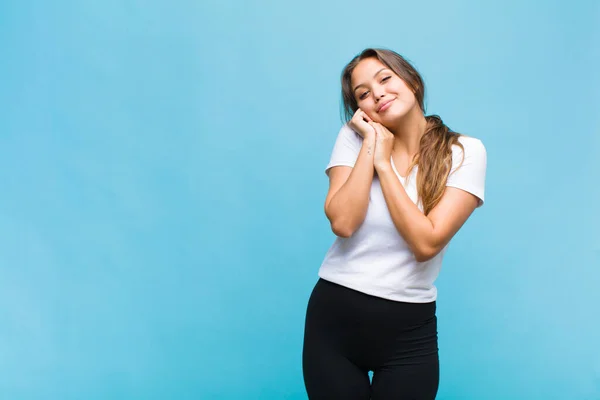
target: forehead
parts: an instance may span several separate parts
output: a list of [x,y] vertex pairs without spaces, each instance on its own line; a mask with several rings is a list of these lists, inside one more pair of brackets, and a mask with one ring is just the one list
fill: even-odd
[[379,59],[375,58],[367,58],[360,61],[354,69],[352,73],[351,80],[352,86],[357,85],[365,82],[373,78],[373,75],[383,68],[389,69],[386,65],[382,63]]

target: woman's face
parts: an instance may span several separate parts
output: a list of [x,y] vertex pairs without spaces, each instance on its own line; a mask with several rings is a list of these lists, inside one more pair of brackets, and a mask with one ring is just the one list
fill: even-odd
[[386,126],[393,126],[398,119],[400,119],[416,106],[418,107],[414,93],[395,73],[379,60],[375,58],[368,58],[359,62],[352,72],[351,79],[351,86],[354,91],[353,93],[359,108],[363,110],[373,121],[378,122]]

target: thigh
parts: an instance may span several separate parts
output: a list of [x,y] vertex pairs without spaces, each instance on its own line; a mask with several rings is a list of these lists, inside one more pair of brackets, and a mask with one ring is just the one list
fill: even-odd
[[405,314],[411,314],[411,319],[389,331],[380,339],[379,356],[375,363],[372,387],[372,400],[433,400],[436,396],[439,384],[439,364],[437,330],[437,318],[435,314],[435,304],[398,305]]
[[303,354],[303,375],[306,391],[310,400],[332,400],[336,399],[353,400],[370,400],[370,381],[368,375],[368,371],[356,365],[342,355],[331,351],[331,348],[325,348],[305,343]]
[[328,300],[334,293],[329,290],[327,285],[317,284],[309,301],[306,317],[302,358],[303,377],[309,400],[332,400],[336,399],[353,400],[370,400],[370,382],[367,369],[355,363],[347,353],[347,338],[343,337],[339,324],[333,314],[335,310],[330,310],[331,304]]
[[372,400],[434,400],[438,391],[439,381],[439,363],[438,354],[423,357],[413,360],[413,362],[390,366],[379,369],[374,372],[372,388]]

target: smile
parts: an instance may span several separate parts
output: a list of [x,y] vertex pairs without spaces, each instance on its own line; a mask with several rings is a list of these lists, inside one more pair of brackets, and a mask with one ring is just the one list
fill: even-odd
[[381,105],[377,112],[379,112],[384,111],[390,107],[392,103],[395,99],[393,99]]

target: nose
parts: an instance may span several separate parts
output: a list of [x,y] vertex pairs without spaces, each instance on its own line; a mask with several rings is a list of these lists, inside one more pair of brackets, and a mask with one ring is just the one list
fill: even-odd
[[376,103],[377,102],[383,98],[385,94],[382,86],[377,86],[372,89],[373,90],[373,94],[375,98]]

